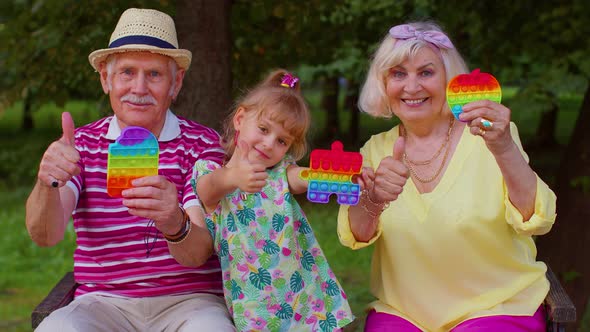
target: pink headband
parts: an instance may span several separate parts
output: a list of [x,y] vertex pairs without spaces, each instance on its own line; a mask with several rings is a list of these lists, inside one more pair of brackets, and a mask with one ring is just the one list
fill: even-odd
[[443,33],[439,31],[434,30],[430,30],[424,31],[417,30],[412,26],[408,24],[403,24],[392,27],[389,31],[389,34],[396,39],[405,41],[410,40],[422,40],[428,42],[433,45],[440,49],[453,49],[454,47],[452,43],[448,37]]

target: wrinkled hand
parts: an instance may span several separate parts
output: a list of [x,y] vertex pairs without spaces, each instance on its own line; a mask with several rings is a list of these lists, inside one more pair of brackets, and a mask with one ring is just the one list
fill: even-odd
[[58,187],[62,187],[74,176],[78,175],[81,170],[77,164],[80,159],[80,153],[75,149],[74,138],[74,131],[75,127],[72,117],[68,112],[62,113],[62,137],[58,140],[50,144],[43,156],[40,165],[38,175],[39,182],[43,185],[50,187],[55,180]]
[[249,145],[240,139],[230,160],[227,164],[226,167],[231,170],[231,178],[239,189],[248,193],[255,193],[261,191],[266,184],[266,181],[268,177],[265,166],[259,163],[251,162],[248,157],[248,155],[251,149]]
[[469,127],[472,134],[481,136],[484,140],[489,150],[495,155],[501,154],[512,146],[512,138],[510,132],[510,126],[511,110],[501,104],[488,100],[481,100],[469,103],[463,106],[463,111],[460,117],[461,121],[466,122]]
[[[369,197],[373,202],[382,203],[387,203],[396,200],[401,193],[406,182],[409,176],[409,171],[407,167],[403,162],[403,154],[405,150],[405,140],[403,137],[399,137],[393,147],[393,151],[392,156],[385,157],[380,163],[374,175],[372,190],[368,190]],[[371,178],[369,174],[367,178]]]
[[124,190],[122,193],[123,199],[122,204],[128,208],[131,215],[133,215],[153,220],[156,228],[165,234],[175,234],[180,229],[182,218],[182,214],[179,209],[178,192],[176,185],[160,175],[156,175],[136,179],[132,181],[132,188]]
[[374,185],[375,174],[373,169],[369,167],[362,167],[362,171],[360,175],[361,176],[354,175],[353,178],[353,182],[358,183],[361,191],[364,190],[370,191],[373,189]]

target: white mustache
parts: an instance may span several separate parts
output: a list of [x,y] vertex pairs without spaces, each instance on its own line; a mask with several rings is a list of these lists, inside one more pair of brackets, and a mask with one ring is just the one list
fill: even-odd
[[136,104],[148,104],[155,105],[156,101],[154,97],[150,95],[141,96],[137,96],[132,94],[128,94],[123,96],[120,100],[123,102],[130,102]]

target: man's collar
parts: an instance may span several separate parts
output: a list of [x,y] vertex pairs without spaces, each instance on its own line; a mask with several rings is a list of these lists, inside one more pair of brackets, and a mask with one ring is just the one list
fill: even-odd
[[[157,141],[164,142],[170,141],[175,138],[180,134],[180,130],[179,121],[177,117],[168,108],[166,115],[165,122],[161,132]],[[112,140],[116,140],[120,136],[121,132],[120,126],[119,126],[116,115],[114,115],[109,125],[108,131],[106,137],[108,139]]]

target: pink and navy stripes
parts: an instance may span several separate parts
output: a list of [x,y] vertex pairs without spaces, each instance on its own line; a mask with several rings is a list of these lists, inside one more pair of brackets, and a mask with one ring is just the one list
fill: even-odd
[[[76,296],[91,292],[99,292],[119,296],[139,297],[183,294],[201,292],[223,295],[219,262],[216,256],[211,257],[208,262],[199,268],[181,267],[169,253],[166,242],[156,228],[148,224],[149,220],[130,215],[119,198],[111,198],[106,191],[106,176],[108,145],[114,141],[105,138],[112,117],[108,117],[76,129],[76,146],[81,155],[80,165],[82,173],[71,181],[79,199],[73,216],[77,239],[77,247],[74,253],[74,269],[76,281],[81,285],[76,292]],[[197,198],[193,192],[190,183],[193,167],[197,159],[207,159],[221,163],[224,154],[219,144],[219,136],[212,130],[189,120],[178,118],[181,134],[170,141],[160,141],[159,174],[166,177],[177,186],[179,200],[186,207],[198,204]],[[147,257],[148,247],[154,246]]]

